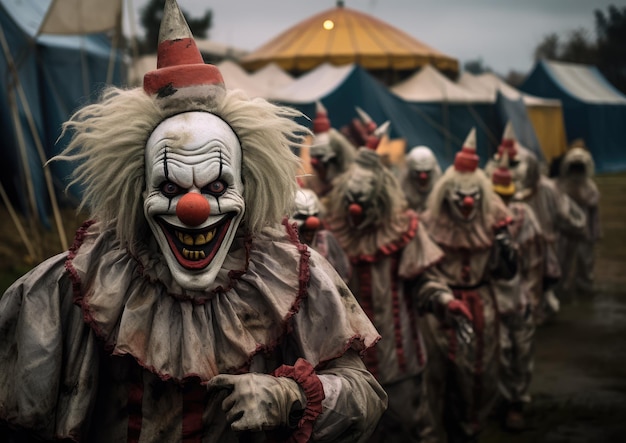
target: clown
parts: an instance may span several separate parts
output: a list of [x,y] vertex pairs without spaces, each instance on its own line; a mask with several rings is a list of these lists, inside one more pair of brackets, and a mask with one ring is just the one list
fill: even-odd
[[297,191],[294,201],[294,207],[291,215],[289,221],[296,226],[299,235],[300,241],[312,248],[329,261],[342,278],[347,282],[350,274],[350,264],[346,255],[337,241],[332,232],[325,228],[322,217],[324,211],[320,202],[316,194],[311,189],[303,188]]
[[431,149],[425,146],[416,146],[410,150],[406,158],[406,170],[402,182],[402,187],[410,207],[412,209],[419,213],[423,212],[426,208],[426,203],[435,183],[441,176],[442,172],[437,160]]
[[585,237],[580,239],[573,239],[567,236],[560,236],[558,243],[558,255],[563,266],[564,274],[558,290],[562,293],[578,292],[584,294],[590,294],[593,288],[594,246],[600,237],[600,230],[598,206],[600,197],[598,189],[593,180],[594,163],[589,151],[580,146],[575,146],[567,152],[560,165],[560,174],[556,182],[558,188],[572,199],[585,212],[587,220],[586,233]]
[[376,122],[360,107],[356,106],[355,109],[358,117],[352,119],[351,123],[341,128],[340,132],[357,148],[366,145],[368,138],[373,135],[378,126]]
[[505,149],[501,154],[498,168],[493,171],[492,177],[493,189],[507,205],[512,215],[512,222],[509,229],[513,243],[518,247],[519,271],[516,277],[508,281],[499,280],[494,283],[499,316],[500,354],[501,369],[499,387],[505,401],[504,422],[505,427],[516,432],[525,429],[525,421],[523,413],[524,406],[530,402],[529,387],[532,377],[535,324],[533,316],[533,306],[531,301],[539,298],[543,291],[546,247],[539,223],[532,209],[525,203],[512,201],[515,191],[515,187],[508,163],[508,153]]
[[565,236],[575,239],[585,238],[587,222],[585,214],[575,202],[563,192],[560,191],[554,182],[541,173],[541,167],[537,158],[532,152],[520,146],[517,156],[519,162],[515,168],[513,175],[516,189],[514,200],[525,202],[530,206],[539,221],[546,244],[546,252],[543,291],[541,298],[532,300],[535,320],[539,324],[543,323],[553,317],[558,312],[560,303],[554,293],[555,286],[561,277],[562,263],[559,262],[557,254],[557,242],[560,236]]
[[435,418],[435,433],[427,441],[446,441],[445,432],[450,441],[462,441],[473,438],[482,427],[498,396],[497,382],[498,360],[497,310],[494,295],[494,280],[511,280],[517,273],[516,251],[511,244],[507,227],[511,220],[506,207],[494,193],[484,172],[478,168],[479,159],[476,153],[475,132],[473,128],[453,163],[437,183],[428,201],[428,208],[421,217],[432,237],[445,254],[445,258],[437,264],[437,270],[453,292],[443,294],[443,303],[455,300],[471,312],[474,339],[469,345],[459,342],[457,335],[435,315],[426,314],[423,328],[429,352],[429,360],[425,374],[429,403]]
[[317,102],[316,107],[316,116],[313,122],[313,127],[314,137],[309,150],[311,167],[315,173],[315,180],[312,180],[309,187],[315,191],[321,197],[326,196],[332,188],[332,184],[333,180],[344,172],[352,162],[356,151],[353,145],[338,131],[331,127],[327,112],[321,102]]
[[100,101],[77,112],[65,126],[74,135],[61,159],[80,161],[74,181],[85,186],[84,202],[94,217],[79,230],[71,250],[45,261],[15,283],[0,301],[0,432],[41,440],[170,442],[177,441],[229,442],[269,439],[273,441],[350,441],[366,439],[386,406],[386,395],[358,356],[380,338],[340,277],[323,258],[298,240],[298,234],[284,218],[292,203],[299,163],[289,148],[303,129],[292,120],[296,113],[261,100],[250,100],[240,91],[227,91],[217,67],[204,64],[175,0],[166,1],[159,43],[158,68],[145,75],[143,89],[107,89]]
[[[421,375],[428,359],[418,325],[418,298],[437,299],[449,291],[446,286],[431,278],[429,271],[442,257],[441,251],[430,239],[424,227],[420,224],[416,213],[408,209],[398,182],[390,170],[383,165],[377,152],[362,146],[350,168],[338,178],[330,195],[328,225],[349,257],[353,267],[349,286],[384,338],[372,352],[368,352],[365,357],[367,367],[377,378],[389,395],[389,406],[381,421],[372,441],[420,441],[420,435],[431,427],[430,415],[423,399]],[[464,314],[453,304],[439,306],[456,316]]]

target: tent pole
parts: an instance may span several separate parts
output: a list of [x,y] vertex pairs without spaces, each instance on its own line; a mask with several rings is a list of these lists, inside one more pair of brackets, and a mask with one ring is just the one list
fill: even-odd
[[[57,229],[62,247],[66,250],[69,246],[67,240],[62,220],[58,206],[50,172],[46,165],[46,156],[27,100],[16,70],[4,33],[0,28],[0,42],[3,48],[7,62],[14,72],[16,88],[25,112],[31,133],[33,137],[42,167]],[[17,115],[17,100],[14,100],[14,105],[12,111],[18,135],[18,142],[20,145],[20,149],[24,151],[23,155],[25,156],[25,143],[19,122],[19,115]],[[32,184],[32,178],[29,167],[27,170],[28,180],[27,186],[31,194],[34,210],[37,211]]]
[[8,197],[2,184],[0,182],[0,196],[6,207],[8,211],[10,216],[14,223],[17,229],[19,235],[26,247],[29,255],[31,258],[36,259],[36,255],[33,247],[28,238],[20,220]]
[[111,84],[113,79],[115,63],[116,63],[116,52],[120,40],[120,36],[122,31],[121,26],[121,22],[122,8],[120,8],[117,20],[117,25],[114,32],[109,58],[106,80],[106,84]]

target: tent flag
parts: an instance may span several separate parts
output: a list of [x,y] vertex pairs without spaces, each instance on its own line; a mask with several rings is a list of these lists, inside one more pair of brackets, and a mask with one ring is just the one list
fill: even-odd
[[626,138],[626,97],[609,84],[597,69],[592,66],[561,62],[539,61],[519,89],[537,95],[561,100],[566,130],[569,141],[580,138],[584,139],[593,157],[597,173],[626,171],[626,150],[623,145]]

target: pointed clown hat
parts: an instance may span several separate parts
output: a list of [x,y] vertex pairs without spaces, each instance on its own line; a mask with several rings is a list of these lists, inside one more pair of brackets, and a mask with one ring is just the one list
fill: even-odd
[[218,68],[210,64],[205,64],[194,40],[188,25],[178,5],[175,0],[166,0],[164,7],[163,16],[160,28],[157,55],[157,69],[144,74],[143,87],[146,93],[160,97],[167,97],[176,93],[179,89],[200,86],[215,85],[224,88],[224,81]]
[[505,150],[507,152],[510,160],[516,159],[517,155],[517,141],[513,126],[511,121],[509,120],[506,125],[503,134],[501,142],[498,148],[498,153],[497,157],[500,158]]
[[330,131],[331,127],[330,121],[328,117],[328,113],[326,109],[323,105],[321,101],[316,101],[316,115],[313,121],[313,131],[315,135],[326,133]]
[[455,170],[459,172],[474,172],[478,166],[479,162],[479,158],[476,152],[476,132],[475,128],[472,128],[465,141],[461,150],[455,155],[454,166]]
[[390,121],[386,121],[375,129],[375,131],[370,135],[368,137],[366,141],[365,146],[370,149],[375,151],[378,147],[382,139],[387,133],[390,126]]
[[376,122],[360,107],[356,106],[355,109],[363,125],[365,130],[368,135],[373,134],[377,127]]
[[493,189],[498,194],[504,196],[512,196],[515,192],[515,187],[509,167],[509,153],[505,150],[501,155],[498,166],[493,173],[492,178]]

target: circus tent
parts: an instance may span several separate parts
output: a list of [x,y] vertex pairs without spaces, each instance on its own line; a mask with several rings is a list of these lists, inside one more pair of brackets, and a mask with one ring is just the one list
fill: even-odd
[[306,72],[324,63],[339,65],[357,63],[370,72],[392,71],[399,72],[411,72],[426,64],[431,64],[442,71],[457,73],[459,69],[457,60],[421,42],[404,32],[374,17],[344,6],[342,1],[338,1],[336,7],[317,14],[289,28],[256,50],[243,57],[240,62],[247,70],[255,70],[273,62],[290,73],[301,73]]

